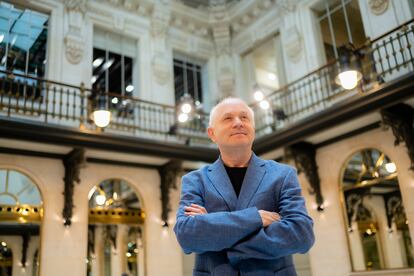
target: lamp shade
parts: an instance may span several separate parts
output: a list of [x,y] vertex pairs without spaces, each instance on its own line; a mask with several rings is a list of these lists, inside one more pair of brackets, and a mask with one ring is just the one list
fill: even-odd
[[92,115],[94,123],[99,127],[103,128],[109,125],[111,118],[111,112],[107,110],[103,109],[99,109],[101,110],[95,110]]
[[340,56],[338,60],[339,62],[339,71],[337,77],[335,78],[335,82],[342,87],[347,90],[351,90],[355,88],[361,80],[362,76],[360,62],[360,56],[357,50],[354,49],[353,45],[349,45],[340,47],[339,52]]
[[107,96],[103,94],[98,96],[98,98],[96,102],[96,106],[92,114],[92,120],[94,121],[95,125],[101,128],[108,126],[111,120],[111,112],[108,110],[107,105]]

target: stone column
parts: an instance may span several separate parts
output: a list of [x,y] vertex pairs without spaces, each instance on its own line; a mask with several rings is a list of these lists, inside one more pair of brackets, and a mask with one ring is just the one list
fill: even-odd
[[111,265],[112,275],[122,275],[122,273],[126,273],[127,263],[126,255],[127,249],[127,241],[128,231],[129,227],[127,225],[119,224],[118,226],[117,224],[116,241],[116,249],[113,249],[113,252],[111,260]]

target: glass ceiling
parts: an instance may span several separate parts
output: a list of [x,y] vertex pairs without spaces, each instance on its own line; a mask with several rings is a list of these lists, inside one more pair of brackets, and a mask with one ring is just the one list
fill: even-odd
[[16,8],[12,5],[7,3],[1,2],[0,5],[0,39],[2,43],[9,43],[13,46],[21,49],[27,51],[31,48],[41,33],[48,21],[48,16],[34,11],[28,10],[23,11]]

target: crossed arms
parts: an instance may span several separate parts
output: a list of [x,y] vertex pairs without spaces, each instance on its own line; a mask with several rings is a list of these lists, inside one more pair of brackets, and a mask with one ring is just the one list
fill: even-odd
[[183,176],[180,206],[177,215],[177,222],[174,228],[177,238],[185,253],[194,252],[200,254],[211,251],[226,251],[230,262],[234,265],[245,259],[275,259],[295,253],[306,253],[315,241],[312,228],[313,223],[306,211],[303,198],[300,194],[300,189],[295,172],[292,168],[286,176],[281,186],[278,209],[279,214],[252,207],[232,212],[227,211],[208,213],[204,206],[202,186],[191,177]]

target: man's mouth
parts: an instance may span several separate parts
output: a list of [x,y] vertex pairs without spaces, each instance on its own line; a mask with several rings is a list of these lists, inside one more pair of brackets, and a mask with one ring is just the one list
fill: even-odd
[[247,135],[247,133],[242,132],[239,132],[231,134],[231,136],[237,135],[241,135],[239,134],[243,135]]

